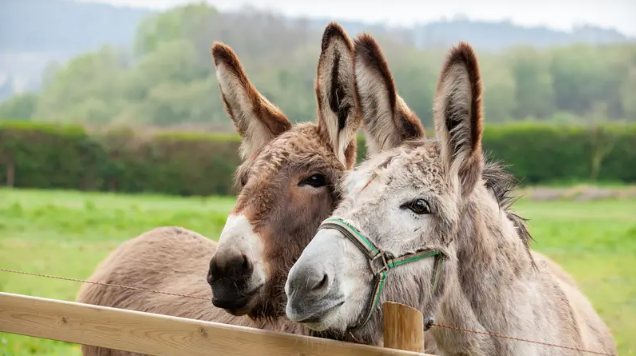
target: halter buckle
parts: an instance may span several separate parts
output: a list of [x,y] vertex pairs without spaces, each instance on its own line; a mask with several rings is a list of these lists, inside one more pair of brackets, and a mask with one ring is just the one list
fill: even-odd
[[[371,259],[369,264],[372,271],[374,275],[377,275],[381,273],[381,272],[385,272],[389,270],[389,266],[386,258],[386,254],[384,252],[380,251],[376,256]],[[378,267],[378,263],[375,261],[379,261],[380,265]]]

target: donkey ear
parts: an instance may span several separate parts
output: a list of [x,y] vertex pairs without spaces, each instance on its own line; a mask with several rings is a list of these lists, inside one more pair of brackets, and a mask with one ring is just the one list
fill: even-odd
[[322,47],[317,70],[317,78],[315,84],[315,90],[318,108],[318,125],[320,134],[329,142],[338,159],[346,168],[350,168],[355,164],[356,152],[356,134],[361,124],[361,119],[359,113],[358,100],[355,88],[354,71],[354,55],[352,43],[342,28],[337,23],[330,23],[325,30],[322,40]]
[[226,110],[242,139],[240,150],[241,159],[244,159],[259,150],[267,143],[275,137],[292,128],[291,123],[283,113],[256,90],[247,77],[237,56],[229,46],[216,42],[212,48],[212,55],[216,68],[217,77],[219,82],[222,99]]
[[437,87],[434,106],[434,117],[436,132],[441,144],[441,156],[451,175],[458,177],[463,197],[470,194],[481,175],[484,163],[483,161],[481,141],[482,133],[482,86],[477,59],[471,46],[461,41],[460,44],[451,50],[445,62]]
[[407,140],[425,137],[425,131],[416,114],[409,109],[402,98],[398,96],[394,82],[387,63],[376,41],[369,34],[361,34],[355,41],[355,77],[360,103],[369,155],[375,153],[396,147],[400,145]]

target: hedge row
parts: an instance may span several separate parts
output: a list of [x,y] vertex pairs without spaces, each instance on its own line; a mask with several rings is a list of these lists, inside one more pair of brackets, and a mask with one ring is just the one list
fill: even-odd
[[[158,134],[146,136],[126,129],[90,135],[83,127],[22,123],[5,123],[0,126],[0,184],[43,189],[69,189],[132,192],[151,192],[181,195],[233,195],[232,174],[240,161],[237,153],[240,142],[236,135],[203,134]],[[530,184],[597,180],[607,182],[636,183],[636,125],[607,125],[595,128],[579,126],[515,124],[500,126],[489,125],[484,133],[483,144],[491,158],[504,162],[517,177]],[[366,156],[364,139],[360,137],[358,147],[358,160]]]
[[13,186],[46,189],[72,189],[129,192],[151,192],[180,195],[223,195],[232,194],[232,174],[239,162],[237,153],[240,142],[235,136],[186,134],[159,134],[151,136],[136,135],[131,131],[121,130],[100,134],[89,135],[82,127],[8,123],[0,126],[0,184],[8,182],[10,166],[14,166]]
[[604,125],[599,127],[525,124],[514,124],[516,125],[489,126],[484,130],[483,145],[492,158],[504,162],[514,174],[526,184],[535,184],[559,182],[563,183],[589,181],[635,183],[636,179],[636,125]]

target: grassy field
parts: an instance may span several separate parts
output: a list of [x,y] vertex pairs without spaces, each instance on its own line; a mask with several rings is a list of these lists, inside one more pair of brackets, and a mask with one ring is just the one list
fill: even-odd
[[[83,279],[88,277],[100,261],[121,242],[154,227],[165,225],[177,225],[191,229],[211,238],[217,237],[234,202],[233,198],[182,198],[144,195],[140,196],[0,189],[0,267]],[[536,202],[521,200],[515,205],[522,216],[531,219],[529,224],[535,240],[533,248],[553,258],[575,277],[582,289],[611,328],[617,340],[620,355],[636,355],[636,244],[636,200],[583,202],[568,202],[564,201]],[[0,271],[0,291],[67,300],[73,300],[79,287],[77,283],[4,273]],[[0,333],[0,356],[49,355],[81,355],[77,345]]]

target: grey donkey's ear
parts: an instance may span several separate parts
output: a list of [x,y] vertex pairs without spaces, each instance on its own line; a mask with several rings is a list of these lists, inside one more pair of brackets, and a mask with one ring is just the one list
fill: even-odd
[[318,65],[315,86],[316,97],[318,106],[318,124],[320,133],[330,144],[335,154],[346,168],[351,168],[355,164],[356,156],[356,134],[361,125],[357,94],[355,89],[354,70],[354,53],[352,43],[342,28],[337,23],[330,23],[325,29],[322,39],[321,52]]
[[406,104],[398,94],[387,63],[376,41],[369,34],[361,34],[355,41],[355,77],[360,103],[369,154],[380,152],[400,145],[407,140],[425,137],[425,131],[415,113],[410,110]]
[[478,62],[473,50],[470,45],[462,42],[452,49],[446,59],[437,87],[434,106],[434,117],[436,132],[441,144],[441,155],[451,175],[458,177],[461,191],[463,196],[470,194],[482,174],[484,164],[483,160],[481,140],[482,136],[482,87]]
[[283,113],[256,90],[247,77],[237,56],[229,46],[216,42],[212,48],[212,55],[216,68],[217,77],[219,82],[222,98],[226,111],[232,120],[238,132],[242,138],[240,153],[243,159],[259,150],[267,143],[275,137],[288,130],[292,127],[291,123]]

